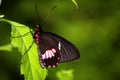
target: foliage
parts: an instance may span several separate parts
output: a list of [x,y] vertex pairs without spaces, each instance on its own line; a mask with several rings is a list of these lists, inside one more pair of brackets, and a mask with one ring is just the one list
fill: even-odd
[[78,5],[76,1],[74,0],[70,0],[75,4],[76,8],[77,9],[78,9]]
[[[39,23],[42,27],[44,31],[48,31],[54,33],[55,33],[65,38],[70,41],[77,46],[78,49],[80,50],[81,56],[80,60],[68,63],[63,63],[58,66],[63,70],[74,69],[74,80],[120,80],[120,63],[119,65],[120,57],[120,8],[119,10],[120,5],[120,1],[118,0],[76,0],[76,1],[78,5],[78,10],[76,10],[75,2],[74,5],[72,1],[73,0],[37,0],[38,8],[38,13],[40,17],[40,19]],[[35,1],[33,0],[2,0],[2,3],[0,7],[0,14],[4,14],[7,19],[19,22],[30,26],[34,28],[38,23],[36,23],[36,19],[35,4],[34,6]],[[13,71],[13,73],[8,70],[12,70],[17,66],[15,65],[11,64],[15,62],[17,58],[15,56],[15,60],[11,61],[10,56],[15,53],[15,55],[18,53],[12,51],[12,52],[8,51],[7,53],[7,45],[5,50],[5,47],[4,50],[0,50],[0,64],[2,64],[0,67],[0,75],[4,75],[5,77],[7,73],[10,77],[8,77],[10,80],[11,75],[17,74]],[[0,46],[6,45],[10,43],[10,40],[8,40],[10,35],[10,27],[5,26],[0,21]],[[55,72],[57,72],[55,67],[55,69],[49,69],[54,72],[49,71],[48,75],[47,80],[58,80],[53,78],[55,77],[56,78]],[[50,15],[49,14],[50,8],[51,10],[53,6],[57,6]],[[5,64],[7,64],[13,66],[4,69],[5,62],[9,62]],[[40,24],[44,19],[48,14],[49,16],[45,21],[43,24]],[[6,80],[0,77],[1,80]],[[1,54],[5,54],[2,57]],[[12,78],[17,78],[15,77],[17,76],[13,77]],[[30,35],[32,34],[27,34]]]
[[[16,46],[21,53],[22,57],[21,64],[22,62],[21,67],[21,74],[23,74],[25,78],[25,80],[45,80],[47,74],[47,70],[40,67],[37,51],[36,44],[33,44],[31,48],[29,50],[29,46],[30,48],[32,41],[33,43],[33,38],[31,33],[30,32],[30,30],[28,26],[12,21],[4,19],[0,19],[0,21],[4,21],[10,24],[11,24],[12,31],[11,34],[11,43],[15,48]],[[25,36],[21,36],[24,35],[25,33],[26,35]],[[29,31],[29,34],[27,34],[26,33],[28,33]],[[26,52],[27,50],[27,54]]]
[[5,15],[0,15],[0,18],[3,18],[4,16]]
[[74,80],[73,77],[73,70],[60,70],[62,71],[58,71],[56,74],[59,80]]

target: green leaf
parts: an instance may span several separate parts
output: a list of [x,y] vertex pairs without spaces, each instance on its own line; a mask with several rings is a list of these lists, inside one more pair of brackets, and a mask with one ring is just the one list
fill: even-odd
[[76,1],[74,0],[70,0],[75,4],[76,8],[77,9],[78,9],[78,5]]
[[[12,21],[4,19],[0,19],[0,21],[4,21],[11,24],[12,31],[11,34],[12,38],[11,36],[11,43],[14,47],[18,47],[18,49],[21,53],[22,57],[21,64],[22,62],[21,67],[21,74],[23,74],[25,79],[26,80],[45,80],[47,74],[47,70],[40,67],[38,56],[37,48],[35,43],[33,44],[31,48],[30,47],[31,43],[34,41],[31,32],[30,34],[30,30],[28,26]],[[26,54],[27,49],[28,51]],[[27,33],[29,34],[26,34]],[[24,35],[25,34],[27,35]],[[22,36],[23,35],[25,36]]]
[[4,16],[5,15],[0,15],[0,18],[3,18]]
[[56,74],[59,80],[73,80],[73,70],[61,70],[63,71],[58,71]]
[[11,44],[7,44],[7,45],[0,46],[0,50],[11,51],[12,51],[12,45]]

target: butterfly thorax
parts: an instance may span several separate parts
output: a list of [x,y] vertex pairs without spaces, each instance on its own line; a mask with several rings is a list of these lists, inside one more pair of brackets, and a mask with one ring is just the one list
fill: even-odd
[[33,36],[35,40],[35,41],[38,45],[39,41],[40,33],[42,33],[42,29],[38,24],[35,28],[35,31]]

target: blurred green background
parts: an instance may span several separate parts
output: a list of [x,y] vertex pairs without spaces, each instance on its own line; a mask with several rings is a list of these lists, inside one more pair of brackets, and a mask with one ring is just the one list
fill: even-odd
[[[0,14],[4,14],[6,19],[12,20],[29,26],[33,28],[38,24],[35,9],[35,3],[37,3],[38,7],[38,11],[40,22],[39,22],[44,30],[44,31],[48,31],[54,33],[55,33],[65,38],[75,44],[78,49],[79,49],[81,56],[79,60],[71,62],[65,63],[61,63],[57,68],[53,69],[49,69],[49,73],[46,80],[58,80],[57,75],[59,74],[58,70],[68,70],[68,75],[66,72],[64,76],[69,76],[69,70],[71,70],[72,68],[73,75],[71,80],[120,80],[120,21],[120,1],[118,0],[75,0],[78,4],[78,10],[76,10],[76,6],[72,2],[71,0],[3,0],[1,5],[0,8]],[[18,51],[17,48],[12,48],[12,50],[9,50],[9,46],[8,46],[3,49],[4,48],[0,48],[0,80],[23,80],[23,76],[20,76],[20,68],[19,70],[21,56]],[[4,22],[0,22],[0,47],[10,44],[10,25]],[[58,6],[51,12],[53,13],[49,13],[50,11],[54,6]],[[43,24],[42,22],[46,16],[48,16],[48,17]]]

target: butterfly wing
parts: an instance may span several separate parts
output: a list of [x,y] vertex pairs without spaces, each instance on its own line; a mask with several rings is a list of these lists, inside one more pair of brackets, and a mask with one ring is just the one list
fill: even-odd
[[58,47],[58,45],[56,41],[50,37],[49,37],[45,34],[41,34],[39,40],[38,49],[39,55],[40,63],[42,67],[46,67],[51,68],[52,67],[56,67],[57,65],[60,61],[60,56],[59,51],[57,47]]
[[78,50],[73,44],[61,37],[52,33],[46,32],[45,32],[41,34],[40,40],[43,40],[46,44],[47,45],[43,44],[42,46],[44,47],[43,51],[45,49],[46,51],[45,47],[46,48],[52,49],[51,48],[55,49],[57,54],[56,53],[57,58],[56,56],[57,60],[56,58],[56,63],[61,62],[63,62],[75,60],[79,58],[80,56],[80,54]]
[[79,58],[80,56],[79,52],[75,46],[69,42],[65,40],[60,39],[62,40],[60,41],[61,43],[60,58],[61,58],[60,61],[61,62],[63,62],[75,60]]

